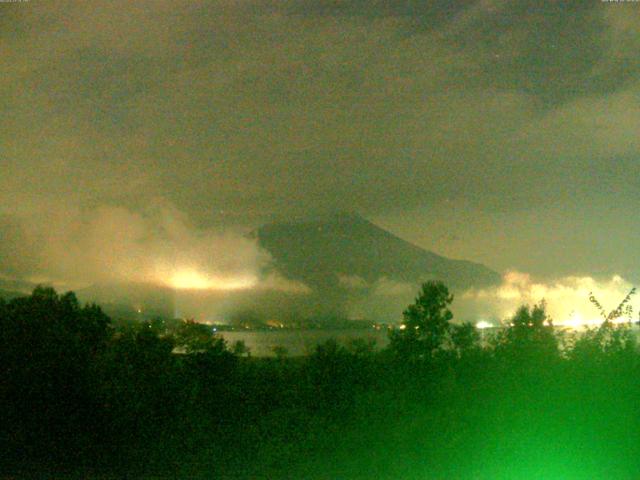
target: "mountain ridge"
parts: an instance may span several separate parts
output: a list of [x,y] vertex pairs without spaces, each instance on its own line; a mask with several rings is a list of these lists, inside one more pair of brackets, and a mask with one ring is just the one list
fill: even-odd
[[264,225],[254,231],[252,236],[258,241],[259,246],[269,253],[273,260],[272,267],[290,279],[301,281],[319,289],[329,289],[343,276],[357,276],[370,283],[385,278],[412,283],[432,279],[442,280],[454,290],[500,284],[500,275],[482,264],[466,260],[450,259],[411,243],[376,225],[360,215],[349,212],[338,213],[285,222],[276,222]]

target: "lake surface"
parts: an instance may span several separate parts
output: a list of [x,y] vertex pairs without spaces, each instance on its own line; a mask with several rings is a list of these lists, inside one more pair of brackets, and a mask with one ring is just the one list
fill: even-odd
[[[387,346],[389,342],[387,330],[361,329],[347,330],[279,330],[218,332],[218,334],[226,340],[231,347],[235,341],[244,341],[252,356],[263,357],[275,356],[273,348],[277,346],[287,348],[287,356],[296,356],[307,355],[314,352],[316,346],[332,338],[337,340],[339,344],[346,345],[354,339],[374,340],[376,350],[382,349]],[[483,345],[495,334],[498,328],[489,328],[480,331],[480,340]],[[572,335],[579,335],[584,330],[574,330],[564,327],[558,327],[557,330],[566,332],[565,340],[570,339]],[[635,324],[630,328],[640,343],[640,328]]]
[[250,350],[252,356],[262,357],[267,356],[275,356],[273,348],[277,346],[286,348],[289,356],[298,356],[313,353],[317,345],[333,338],[343,345],[347,345],[351,341],[357,339],[372,340],[376,342],[376,349],[384,348],[388,343],[388,335],[387,330],[359,329],[357,330],[291,330],[241,331],[219,332],[218,334],[226,340],[231,347],[236,341],[243,341]]

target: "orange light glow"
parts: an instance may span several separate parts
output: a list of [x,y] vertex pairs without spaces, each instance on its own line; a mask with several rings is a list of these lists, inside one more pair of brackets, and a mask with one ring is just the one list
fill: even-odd
[[239,290],[254,287],[257,281],[255,277],[247,276],[226,277],[216,276],[212,276],[199,272],[194,269],[181,269],[169,276],[168,284],[173,288],[181,290]]

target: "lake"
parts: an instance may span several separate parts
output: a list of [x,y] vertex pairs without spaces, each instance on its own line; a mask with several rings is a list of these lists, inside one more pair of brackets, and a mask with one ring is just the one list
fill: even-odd
[[388,334],[386,329],[379,330],[369,329],[347,330],[276,330],[254,331],[225,331],[217,333],[226,340],[231,347],[236,341],[243,341],[250,350],[252,356],[262,357],[267,356],[274,356],[273,347],[280,346],[286,348],[289,356],[298,356],[313,353],[317,345],[333,338],[343,345],[347,344],[352,340],[359,339],[372,340],[376,341],[376,349],[384,348],[388,343]]
[[[387,346],[389,342],[387,330],[361,329],[350,330],[346,329],[337,329],[333,330],[292,330],[226,331],[217,333],[226,340],[231,347],[235,341],[243,341],[250,350],[252,356],[263,357],[275,356],[272,347],[281,346],[287,349],[288,356],[296,356],[307,355],[314,352],[316,346],[334,337],[342,345],[346,345],[351,341],[357,339],[374,340],[376,349],[381,349]],[[497,328],[480,329],[480,340],[483,345],[496,333]],[[556,327],[557,331],[563,331],[567,334],[565,339],[570,339],[572,335],[580,335],[581,330],[575,330],[565,327]],[[635,323],[632,327],[632,331],[640,341],[640,330]]]

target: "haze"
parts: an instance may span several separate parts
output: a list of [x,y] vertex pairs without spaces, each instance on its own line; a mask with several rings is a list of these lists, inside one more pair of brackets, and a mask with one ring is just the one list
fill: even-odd
[[[72,286],[107,280],[166,280],[165,284],[218,285],[231,289],[252,285],[266,257],[245,234],[264,222],[345,210],[356,211],[412,243],[447,256],[480,262],[502,273],[517,269],[547,281],[565,277],[609,280],[619,274],[615,296],[638,280],[640,141],[636,128],[640,125],[640,20],[635,3],[502,1],[240,1],[188,2],[158,0],[101,2],[28,2],[0,4],[0,102],[3,112],[0,131],[0,274],[5,278],[51,281]],[[269,283],[285,290],[291,286],[283,278],[270,278]]]

